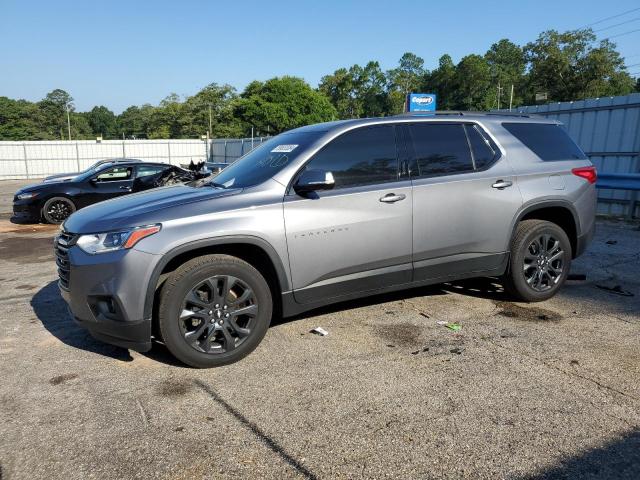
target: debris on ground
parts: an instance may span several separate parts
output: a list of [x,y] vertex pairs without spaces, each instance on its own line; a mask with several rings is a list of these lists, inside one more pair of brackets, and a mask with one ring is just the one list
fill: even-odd
[[329,332],[321,327],[316,327],[311,330],[310,329],[310,333],[313,333],[321,336],[325,336],[329,334]]
[[635,295],[634,294],[630,292],[623,289],[620,285],[616,285],[612,287],[607,286],[603,285],[596,285],[598,284],[594,285],[598,288],[618,295],[630,297]]
[[429,318],[431,317],[427,314],[423,312],[419,312],[420,315],[428,319]]
[[584,274],[569,274],[567,278],[567,280],[574,281],[585,281],[586,279],[586,275]]
[[616,245],[618,243],[617,240],[607,240],[605,243],[609,245]]
[[455,332],[461,331],[462,327],[463,326],[456,322],[440,321],[436,321],[436,325],[443,326]]
[[464,350],[464,349],[459,347],[455,347],[455,348],[450,349],[450,353],[461,355]]

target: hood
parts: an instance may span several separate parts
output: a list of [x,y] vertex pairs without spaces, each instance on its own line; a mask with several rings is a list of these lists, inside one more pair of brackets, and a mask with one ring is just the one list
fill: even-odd
[[20,189],[16,192],[16,195],[23,193],[34,192],[46,190],[50,189],[51,183],[41,183],[39,184],[35,184],[26,186]]
[[80,174],[80,173],[75,172],[77,173],[67,173],[54,175],[46,177],[43,179],[43,183],[48,183],[57,182],[68,181],[74,178]]
[[195,188],[179,185],[159,188],[136,194],[128,195],[89,206],[74,213],[64,222],[64,229],[73,233],[93,233],[157,223],[178,217],[188,216],[183,207],[188,204],[208,202],[223,197],[234,195],[242,191],[242,189],[224,189],[209,187]]

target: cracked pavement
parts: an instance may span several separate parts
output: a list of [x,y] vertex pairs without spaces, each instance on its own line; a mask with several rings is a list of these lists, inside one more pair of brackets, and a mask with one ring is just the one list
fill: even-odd
[[[586,254],[573,263],[572,272],[587,275],[586,281],[570,281],[556,298],[537,304],[512,303],[497,282],[482,279],[439,285],[330,306],[289,320],[275,322],[256,351],[239,363],[212,370],[193,370],[176,363],[160,345],[145,355],[100,343],[73,324],[58,293],[51,243],[56,227],[10,224],[11,194],[24,182],[0,182],[0,378],[0,479],[43,478],[473,478],[640,478],[640,230],[636,224],[599,220],[596,237]],[[436,322],[458,322],[463,330],[454,333]],[[316,325],[330,331],[326,338],[308,332]]]

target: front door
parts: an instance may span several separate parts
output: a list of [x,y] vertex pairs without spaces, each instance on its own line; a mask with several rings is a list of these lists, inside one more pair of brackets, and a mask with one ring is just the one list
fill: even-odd
[[93,187],[90,191],[89,198],[89,204],[95,203],[132,192],[134,172],[132,166],[116,166],[101,172],[91,181]]
[[328,298],[335,298],[397,284],[410,282],[412,270],[411,259],[412,188],[409,179],[400,179],[394,125],[359,127],[347,132],[332,141],[315,155],[304,168],[318,169],[332,172],[335,182],[335,189],[311,194],[306,198],[291,192],[284,200],[284,214],[289,257],[295,300],[301,303],[312,303]]
[[414,160],[411,169],[413,184],[413,256],[415,280],[461,276],[486,273],[490,274],[506,266],[513,219],[522,204],[522,198],[507,158],[501,157],[498,147],[477,124],[424,122],[407,125]]

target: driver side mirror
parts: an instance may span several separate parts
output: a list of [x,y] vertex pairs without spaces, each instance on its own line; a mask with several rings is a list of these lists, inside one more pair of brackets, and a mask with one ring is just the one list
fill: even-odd
[[296,193],[301,195],[316,191],[333,189],[335,186],[335,181],[332,172],[314,169],[309,169],[304,171],[303,171],[293,187]]

